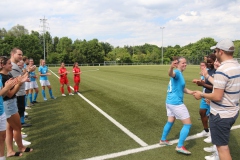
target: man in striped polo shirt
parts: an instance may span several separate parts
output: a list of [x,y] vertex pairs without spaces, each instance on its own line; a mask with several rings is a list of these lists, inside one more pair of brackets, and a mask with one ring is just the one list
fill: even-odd
[[[210,107],[210,115],[209,119],[211,135],[212,139],[212,143],[216,145],[218,150],[220,160],[231,160],[230,151],[228,145],[229,140],[230,130],[232,126],[235,122],[238,116],[239,112],[240,83],[240,67],[239,63],[235,60],[233,58],[234,49],[234,45],[232,41],[228,39],[226,39],[218,42],[216,46],[211,47],[211,49],[215,49],[216,53],[217,60],[221,63],[220,67],[218,68],[214,76],[214,88],[213,92],[208,94],[197,91],[194,93],[195,99],[200,99],[203,97],[211,100]],[[208,79],[209,76],[205,77]]]

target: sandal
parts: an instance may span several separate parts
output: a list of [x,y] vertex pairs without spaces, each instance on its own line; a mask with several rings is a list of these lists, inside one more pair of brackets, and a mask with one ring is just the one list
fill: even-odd
[[16,156],[17,157],[22,156],[22,153],[20,152],[15,152],[15,154],[7,157],[12,157]]

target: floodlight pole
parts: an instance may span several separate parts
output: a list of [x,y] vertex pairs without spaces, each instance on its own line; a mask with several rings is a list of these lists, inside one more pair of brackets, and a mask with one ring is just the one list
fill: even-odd
[[43,39],[43,43],[44,47],[43,45],[44,51],[44,61],[45,59],[45,37],[46,27],[46,23],[47,19],[45,19],[45,15],[43,19],[40,19],[40,21],[42,24],[41,28],[42,26]]
[[162,66],[163,64],[163,29],[166,27],[160,27],[161,30],[162,28]]

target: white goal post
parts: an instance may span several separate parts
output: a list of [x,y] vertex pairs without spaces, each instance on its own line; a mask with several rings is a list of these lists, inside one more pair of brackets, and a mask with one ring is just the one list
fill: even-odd
[[115,65],[117,64],[116,61],[104,61],[104,66]]

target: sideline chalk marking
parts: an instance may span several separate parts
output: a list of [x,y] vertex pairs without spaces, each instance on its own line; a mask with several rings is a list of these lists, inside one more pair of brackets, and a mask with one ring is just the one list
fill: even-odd
[[[165,145],[153,144],[155,145],[151,145],[144,147],[137,148],[123,151],[109,154],[94,157],[85,159],[86,160],[102,160],[114,158],[123,156],[127,155],[141,152],[154,149],[163,147],[167,147]],[[196,135],[188,136],[186,140],[186,141],[199,138],[201,138],[204,136],[198,136],[195,134]],[[231,130],[238,129],[240,128],[240,125],[235,125],[237,126],[232,126]],[[179,143],[178,142],[179,139],[174,139],[176,140],[168,141],[171,142],[173,144]]]

